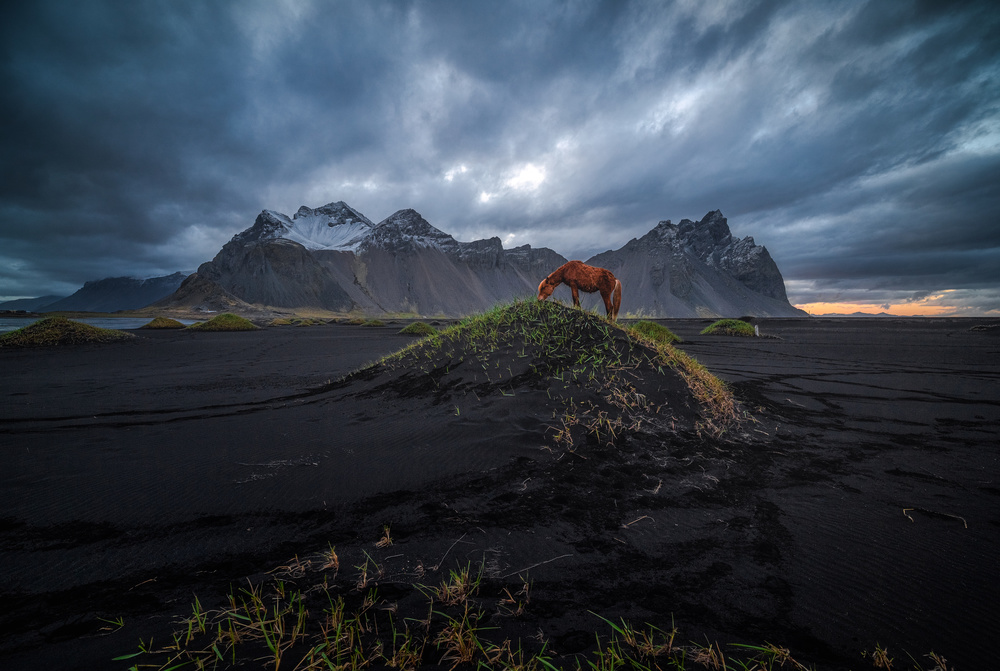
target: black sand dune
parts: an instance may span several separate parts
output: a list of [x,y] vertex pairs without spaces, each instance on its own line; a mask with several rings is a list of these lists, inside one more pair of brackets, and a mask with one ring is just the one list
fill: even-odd
[[[942,653],[956,669],[989,668],[999,589],[994,576],[1000,545],[998,342],[992,333],[971,332],[969,320],[762,320],[760,330],[780,340],[698,336],[708,320],[664,322],[685,339],[681,347],[732,384],[743,408],[755,416],[716,436],[704,409],[675,373],[650,369],[649,353],[620,335],[598,336],[586,322],[562,348],[499,328],[493,351],[472,352],[461,342],[414,350],[350,376],[350,372],[414,342],[394,330],[339,326],[273,328],[249,333],[140,332],[134,342],[42,351],[0,351],[4,374],[0,439],[5,467],[0,477],[1,667],[6,668],[119,668],[166,659],[146,656],[111,663],[143,640],[164,643],[197,596],[206,609],[219,608],[239,585],[272,583],[275,568],[286,583],[315,596],[319,583],[357,609],[376,588],[375,621],[427,618],[427,597],[414,584],[435,585],[467,565],[485,576],[474,602],[483,609],[484,640],[522,639],[527,650],[538,650],[540,630],[555,664],[571,666],[611,629],[600,617],[680,629],[679,642],[744,643],[787,645],[798,660],[825,669],[870,668],[860,653],[881,644],[906,665],[904,649],[930,668],[927,651]],[[596,347],[611,348],[620,363],[613,371],[587,369]],[[505,595],[522,589],[524,578],[532,585],[524,613],[515,616]],[[340,569],[324,568],[321,552],[335,546]],[[424,662],[433,668],[443,653],[430,645]],[[393,543],[377,545],[388,525]]]

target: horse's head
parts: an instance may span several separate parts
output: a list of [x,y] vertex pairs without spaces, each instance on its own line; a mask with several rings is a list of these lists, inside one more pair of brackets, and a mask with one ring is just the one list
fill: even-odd
[[552,294],[558,283],[551,282],[551,280],[547,277],[539,284],[537,300],[544,301]]

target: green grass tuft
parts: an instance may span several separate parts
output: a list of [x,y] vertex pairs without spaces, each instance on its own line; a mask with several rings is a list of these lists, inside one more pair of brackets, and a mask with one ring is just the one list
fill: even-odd
[[378,319],[372,319],[363,322],[359,325],[366,327],[381,327],[386,326],[384,322]]
[[163,317],[157,317],[140,328],[145,329],[181,329],[186,328],[184,324],[174,319]]
[[431,326],[423,322],[414,322],[401,329],[398,333],[403,335],[424,336],[429,336],[437,334],[438,330]]
[[38,347],[71,345],[87,343],[103,343],[130,340],[134,338],[133,334],[111,329],[104,329],[70,320],[64,317],[48,317],[35,322],[21,329],[0,335],[0,347]]
[[756,334],[753,326],[745,321],[737,319],[723,319],[715,322],[706,328],[700,333],[703,335],[728,335],[735,336],[754,337]]
[[667,328],[654,322],[646,320],[642,320],[631,325],[628,329],[632,332],[655,342],[670,344],[682,341],[679,337]]
[[[140,639],[138,650],[115,657],[112,661],[131,661],[133,669],[146,668],[167,671],[184,667],[202,669],[254,668],[337,669],[390,668],[409,670],[455,668],[530,670],[634,669],[639,670],[736,669],[809,671],[813,668],[795,659],[790,649],[767,643],[756,645],[714,642],[686,643],[672,619],[669,628],[612,620],[594,613],[593,644],[583,651],[565,657],[554,651],[540,627],[536,636],[513,639],[496,635],[492,621],[532,611],[529,582],[514,594],[505,586],[501,602],[507,610],[492,611],[502,584],[487,580],[470,566],[450,571],[439,587],[413,586],[426,600],[425,619],[398,618],[398,605],[381,592],[381,569],[368,576],[370,556],[361,568],[367,576],[362,586],[338,575],[337,568],[296,559],[295,571],[311,574],[316,586],[305,591],[279,578],[232,590],[219,608],[206,609],[196,595],[188,616],[178,622],[170,637],[156,644]],[[879,662],[892,659],[881,649],[882,656],[871,656],[876,667],[891,668]],[[931,652],[930,658],[945,670],[944,660]],[[478,594],[484,585],[491,594]]]
[[258,330],[257,326],[247,319],[231,313],[222,313],[208,321],[195,324],[188,327],[190,329],[208,331],[247,331]]

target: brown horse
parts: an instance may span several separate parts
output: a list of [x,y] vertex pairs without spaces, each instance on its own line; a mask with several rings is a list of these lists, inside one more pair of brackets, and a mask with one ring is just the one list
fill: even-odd
[[574,306],[580,307],[579,290],[588,293],[600,292],[606,308],[607,315],[612,321],[616,321],[621,303],[622,286],[612,273],[606,269],[587,265],[577,260],[568,262],[553,272],[542,281],[538,288],[538,300],[543,301],[548,298],[559,284],[564,283],[569,286],[572,292]]

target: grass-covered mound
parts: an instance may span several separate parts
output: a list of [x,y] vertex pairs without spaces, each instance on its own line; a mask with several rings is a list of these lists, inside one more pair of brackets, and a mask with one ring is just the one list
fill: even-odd
[[381,320],[377,319],[371,319],[369,320],[363,321],[360,325],[364,327],[381,327],[385,326],[385,322]]
[[679,337],[667,328],[655,322],[643,320],[632,324],[629,328],[630,331],[640,336],[659,343],[673,344],[681,340]]
[[752,337],[756,335],[755,330],[753,325],[745,321],[737,319],[723,319],[715,322],[704,329],[701,333],[703,335],[722,335]]
[[126,341],[133,339],[135,335],[117,330],[100,328],[70,320],[64,317],[47,317],[15,331],[0,335],[0,347],[16,348],[73,345],[87,343],[102,343]]
[[222,313],[205,322],[202,322],[186,327],[190,329],[205,331],[250,331],[259,329],[250,320],[231,313]]
[[383,387],[405,393],[432,393],[438,403],[454,403],[459,414],[463,400],[542,390],[554,409],[552,436],[556,443],[572,447],[579,440],[610,442],[623,432],[640,430],[644,423],[665,421],[678,428],[717,430],[735,418],[735,401],[725,385],[690,357],[667,342],[635,337],[629,330],[593,314],[553,303],[530,300],[496,307],[413,344],[356,375],[384,379]]
[[182,329],[186,326],[181,322],[174,319],[163,317],[156,317],[148,323],[141,327],[143,329],[151,329],[155,330],[160,329]]
[[398,334],[424,337],[434,335],[438,333],[438,330],[431,326],[423,322],[413,322],[400,330]]
[[[453,569],[446,568],[459,551],[447,549],[466,537],[453,529],[487,528],[501,538],[543,519],[587,548],[600,547],[591,556],[616,552],[624,524],[648,522],[648,516],[624,510],[628,496],[641,496],[643,511],[651,504],[647,489],[660,486],[641,477],[655,458],[677,459],[679,446],[669,444],[675,431],[688,430],[687,438],[733,419],[735,403],[723,384],[669,343],[637,338],[629,330],[582,310],[531,300],[497,307],[416,342],[330,385],[355,398],[378,398],[376,408],[406,400],[407,408],[425,407],[413,429],[424,437],[441,423],[453,424],[449,437],[460,442],[501,424],[518,426],[520,432],[534,431],[535,424],[548,425],[537,466],[519,458],[512,474],[492,474],[495,490],[474,488],[463,495],[488,500],[486,518],[458,518],[444,500],[412,510],[393,494],[393,507],[413,523],[397,532],[386,523],[380,536],[354,535],[315,554],[303,554],[271,573],[270,581],[234,585],[230,595],[207,607],[196,600],[174,637],[126,656],[141,668],[228,668],[232,667],[322,669],[373,668],[524,668],[685,668],[683,664],[715,654],[710,646],[683,644],[676,630],[661,630],[593,617],[590,641],[599,640],[598,651],[577,657],[553,657],[560,644],[542,639],[538,623],[565,608],[602,608],[591,603],[552,601],[538,605],[530,574],[517,566],[486,568],[487,559],[470,553]],[[434,539],[424,561],[417,559],[422,533],[447,534],[444,555]],[[745,651],[744,658],[774,659],[763,649]],[[608,519],[614,519],[606,542],[590,539],[605,532]],[[429,515],[424,533],[416,519]]]

